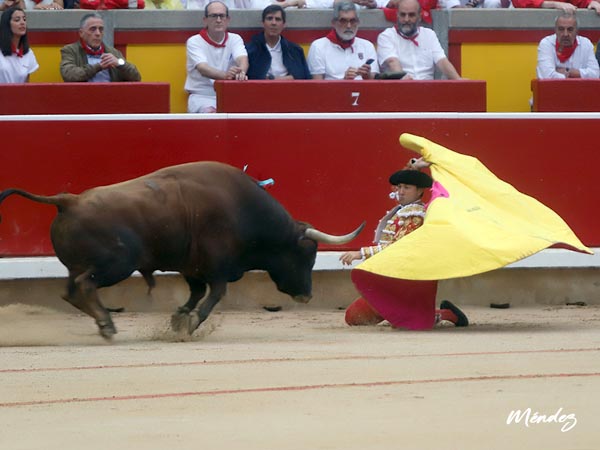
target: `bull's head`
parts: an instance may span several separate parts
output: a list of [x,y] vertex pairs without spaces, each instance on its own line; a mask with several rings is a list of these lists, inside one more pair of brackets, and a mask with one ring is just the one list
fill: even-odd
[[335,245],[341,245],[350,242],[361,232],[365,225],[364,221],[357,229],[350,233],[342,236],[328,234],[313,228],[307,228],[304,224],[304,230],[294,246],[284,249],[278,254],[277,265],[273,266],[268,272],[280,291],[290,295],[296,302],[306,303],[312,298],[312,280],[311,275],[316,257],[318,242]]

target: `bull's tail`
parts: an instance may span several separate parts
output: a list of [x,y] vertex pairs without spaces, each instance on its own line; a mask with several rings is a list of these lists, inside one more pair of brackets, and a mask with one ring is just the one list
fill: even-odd
[[0,204],[8,197],[11,195],[16,194],[36,202],[54,205],[57,207],[59,212],[61,212],[74,202],[77,197],[77,195],[67,193],[63,193],[52,196],[43,196],[34,194],[18,189],[11,188],[0,192]]

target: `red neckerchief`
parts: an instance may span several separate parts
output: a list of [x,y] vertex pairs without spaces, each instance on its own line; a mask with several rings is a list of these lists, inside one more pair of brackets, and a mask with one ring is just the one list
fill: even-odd
[[42,2],[44,0],[34,0],[34,1],[36,5]]
[[419,34],[419,30],[417,27],[417,32],[413,35],[409,37],[402,33],[398,28],[397,24],[394,25],[394,26],[399,36],[404,39],[413,42],[414,45],[418,47],[420,45],[419,44],[416,40]]
[[571,57],[575,50],[578,44],[577,39],[576,37],[573,46],[565,47],[560,52],[559,48],[559,41],[557,38],[555,47],[557,56],[560,62],[563,63],[565,62]]
[[16,55],[17,57],[22,58],[24,54],[23,51],[23,46],[21,45],[17,48],[11,41],[11,53]]
[[225,37],[222,43],[218,43],[216,42],[209,36],[208,31],[205,27],[204,30],[203,28],[199,33],[199,34],[206,42],[215,47],[220,48],[224,48],[228,39],[228,32],[225,33]]
[[98,56],[102,55],[105,51],[104,45],[102,43],[99,48],[95,50],[88,45],[87,44],[83,39],[80,39],[80,44],[85,52],[85,53],[89,55]]
[[341,39],[340,39],[335,30],[336,29],[332,29],[326,36],[326,38],[330,40],[331,42],[340,46],[340,47],[344,49],[352,47],[352,46],[354,42],[354,37],[350,40],[345,41]]

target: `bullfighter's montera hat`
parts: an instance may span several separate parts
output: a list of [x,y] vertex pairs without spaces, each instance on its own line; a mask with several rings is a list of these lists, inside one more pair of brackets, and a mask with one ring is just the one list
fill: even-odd
[[420,188],[429,188],[432,186],[433,182],[432,178],[425,173],[417,170],[413,170],[403,169],[405,170],[400,170],[392,174],[389,178],[390,184],[394,185],[403,184],[414,185]]

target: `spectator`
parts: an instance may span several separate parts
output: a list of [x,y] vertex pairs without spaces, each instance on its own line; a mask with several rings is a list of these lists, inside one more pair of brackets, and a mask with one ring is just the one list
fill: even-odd
[[27,10],[60,10],[64,9],[64,5],[63,0],[41,0],[37,1],[33,0],[24,0],[25,6]]
[[[229,9],[263,9],[264,5],[259,7],[252,5],[252,3],[257,0],[223,0],[222,3]],[[204,9],[213,0],[182,0],[183,3],[186,9],[192,9],[196,10],[200,9]],[[263,0],[268,4],[273,2],[270,0]]]
[[140,81],[141,76],[135,65],[124,60],[123,56],[120,51],[103,43],[104,27],[104,21],[98,13],[91,13],[83,16],[80,22],[79,41],[68,45],[61,49],[60,73],[65,82],[107,82]]
[[512,4],[517,8],[536,8],[559,9],[559,10],[575,12],[577,8],[585,8],[594,10],[598,14],[600,14],[600,2],[593,0],[573,0],[565,1],[559,0],[555,1],[533,0],[512,0]]
[[3,12],[0,19],[0,83],[24,83],[29,81],[30,74],[36,71],[39,67],[38,63],[32,49],[29,46],[27,36],[27,28],[26,15],[22,8],[12,7]]
[[420,5],[417,0],[400,0],[398,4],[397,21],[396,25],[383,31],[378,37],[377,42],[378,46],[377,53],[381,67],[386,72],[404,72],[408,74],[402,79],[430,80],[434,78],[435,66],[449,79],[456,80],[461,78],[457,71],[447,58],[434,31],[428,28],[421,27]]
[[562,11],[555,20],[555,34],[543,38],[538,45],[537,79],[600,78],[600,68],[594,53],[594,47],[590,40],[582,36],[578,36],[578,21],[574,13],[567,11]]
[[[340,258],[343,264],[349,265],[356,260],[366,259],[384,250],[388,246],[417,229],[423,224],[426,210],[425,205],[421,200],[425,188],[431,188],[433,181],[430,176],[414,168],[410,162],[405,169],[395,172],[390,176],[389,181],[392,186],[390,197],[396,201],[397,205],[384,216],[380,221],[376,231],[376,245],[362,248],[358,251],[350,251],[343,254]],[[373,325],[386,320],[365,299],[359,298],[347,308],[345,318],[348,325]],[[435,321],[447,320],[453,322],[457,326],[468,326],[468,320],[464,313],[449,301],[443,301],[439,310],[435,311]],[[402,304],[401,294],[398,299],[399,307],[404,308],[408,306]]]
[[242,38],[238,35],[227,31],[230,20],[229,10],[225,4],[220,1],[213,1],[206,6],[203,21],[206,26],[200,33],[189,38],[186,43],[187,53],[187,78],[185,84],[185,90],[190,94],[188,100],[188,113],[216,113],[216,94],[214,90],[214,80],[247,80],[248,62],[248,56]]
[[0,0],[0,11],[4,11],[12,7],[16,7],[21,9],[24,10],[26,9],[25,5],[24,0]]
[[262,21],[264,32],[253,36],[251,43],[246,45],[249,63],[248,79],[310,79],[311,75],[302,48],[298,45],[285,39],[281,34],[286,25],[286,13],[281,6],[274,4],[265,8],[262,13]]
[[360,22],[357,7],[353,2],[340,2],[335,4],[333,10],[332,29],[327,36],[316,40],[310,46],[308,57],[308,65],[313,79],[344,79],[348,80],[361,79],[372,79],[379,70],[376,51],[372,43],[356,36]]
[[150,0],[145,3],[145,9],[150,10],[181,10],[186,8],[182,0]]
[[79,8],[83,9],[94,10],[126,9],[145,9],[145,4],[144,0],[79,0]]

